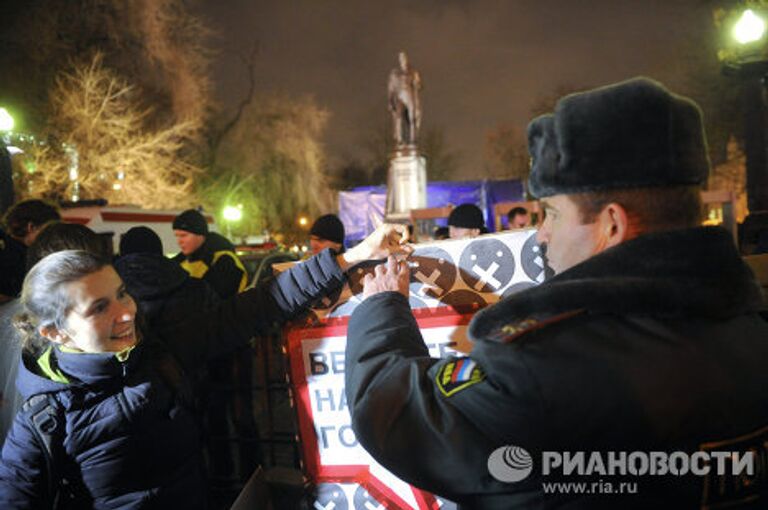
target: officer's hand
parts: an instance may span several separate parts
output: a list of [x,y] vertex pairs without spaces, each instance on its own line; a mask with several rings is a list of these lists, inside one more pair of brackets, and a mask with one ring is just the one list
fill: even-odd
[[375,274],[367,274],[363,280],[363,299],[382,292],[393,291],[399,292],[407,298],[409,294],[409,288],[410,270],[406,261],[398,261],[394,256],[390,256],[385,264],[380,264],[375,267]]
[[360,243],[338,257],[339,264],[344,270],[356,264],[368,260],[381,259],[394,255],[406,256],[413,252],[413,247],[407,243],[409,235],[407,226],[399,224],[383,224]]

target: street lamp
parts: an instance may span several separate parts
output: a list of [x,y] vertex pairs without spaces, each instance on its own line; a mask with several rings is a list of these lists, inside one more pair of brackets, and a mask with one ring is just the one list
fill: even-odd
[[0,132],[5,132],[12,131],[14,127],[15,123],[13,118],[6,108],[0,107]]
[[732,34],[733,38],[739,43],[743,45],[759,41],[764,36],[766,27],[764,20],[751,9],[746,9],[733,27]]
[[768,153],[766,149],[766,116],[765,87],[768,82],[768,46],[766,42],[766,20],[768,16],[768,0],[750,0],[743,2],[732,3],[734,7],[729,10],[717,10],[716,22],[722,30],[721,48],[718,53],[724,74],[741,78],[744,124],[744,149],[746,157],[746,183],[749,214],[743,223],[740,237],[748,244],[752,243],[758,232],[768,227]]
[[242,220],[242,204],[238,204],[237,206],[225,206],[222,212],[222,215],[226,223],[227,229],[227,237],[231,242],[231,227],[232,223],[236,223]]

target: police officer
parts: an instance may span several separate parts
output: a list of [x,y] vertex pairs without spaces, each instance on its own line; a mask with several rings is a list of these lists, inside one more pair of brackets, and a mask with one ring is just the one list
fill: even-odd
[[[534,119],[527,129],[531,160],[530,191],[541,199],[546,215],[537,235],[557,276],[539,286],[516,294],[476,314],[468,329],[475,346],[470,355],[441,360],[430,358],[408,304],[408,267],[392,259],[364,282],[364,300],[350,317],[346,358],[346,391],[356,437],[377,461],[405,481],[474,509],[549,508],[766,508],[764,471],[757,465],[750,476],[738,477],[710,462],[708,474],[682,470],[686,459],[712,451],[756,452],[764,460],[768,420],[768,370],[768,324],[758,313],[766,307],[754,277],[739,257],[730,234],[719,227],[700,227],[699,186],[706,181],[709,166],[700,110],[694,102],[673,94],[655,81],[641,78],[561,98],[553,113]],[[563,452],[600,455],[596,460],[562,466]],[[588,482],[586,486],[547,486],[548,482]],[[666,454],[678,452],[676,468],[670,470]],[[656,452],[654,473],[648,465],[649,452]],[[641,461],[628,467],[627,458]]]
[[201,213],[193,209],[189,209],[178,215],[174,220],[172,226],[181,251],[176,259],[187,272],[194,278],[200,278],[206,281],[219,295],[223,299],[230,297],[245,289],[247,282],[247,273],[242,263],[235,253],[233,244],[222,236],[213,232],[209,232],[207,221]]
[[[210,468],[213,483],[224,487],[231,481],[234,471],[227,419],[227,414],[231,416],[238,438],[247,442],[238,444],[240,457],[240,478],[247,478],[261,461],[261,454],[256,441],[258,434],[251,408],[252,351],[247,345],[229,356],[208,362],[207,392],[203,392],[205,401]],[[221,299],[227,299],[246,289],[247,273],[233,246],[226,238],[209,230],[205,217],[197,210],[189,209],[177,216],[173,222],[174,233],[181,251],[177,259],[181,266],[191,277],[201,279],[211,287]]]

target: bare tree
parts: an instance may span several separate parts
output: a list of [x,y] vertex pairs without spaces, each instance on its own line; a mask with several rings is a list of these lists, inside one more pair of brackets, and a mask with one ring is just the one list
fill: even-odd
[[173,115],[178,120],[200,123],[209,114],[207,110],[211,105],[211,80],[208,72],[212,53],[207,44],[211,35],[210,29],[199,18],[191,15],[180,0],[140,0],[140,6],[128,4],[127,14],[135,16],[139,29],[135,32],[141,36],[138,42],[142,45],[148,64],[154,64],[170,99]]
[[[92,55],[97,51],[102,53],[104,66],[129,79],[135,95],[154,107],[147,122],[158,125],[187,121],[202,126],[213,107],[209,69],[211,57],[209,31],[200,19],[192,15],[185,0],[138,0],[131,2],[116,0],[38,0],[34,2],[6,2],[0,17],[0,37],[4,50],[0,55],[0,63],[4,71],[0,86],[0,96],[20,114],[24,131],[39,134],[49,125],[51,91],[60,73],[67,70],[73,56]],[[207,146],[196,140],[186,150],[203,159]]]
[[223,204],[242,204],[244,209],[244,221],[240,229],[247,231],[280,230],[298,235],[297,218],[301,215],[313,216],[333,210],[334,200],[327,175],[324,149],[320,141],[330,114],[308,97],[296,99],[283,96],[260,97],[244,106],[241,116],[219,143],[216,165],[201,185],[201,194],[207,206],[218,207]]
[[[188,121],[157,128],[148,127],[147,119],[152,116],[153,109],[142,106],[137,89],[104,65],[102,55],[97,52],[90,61],[74,65],[72,70],[59,74],[51,91],[51,113],[46,128],[47,138],[57,142],[44,145],[33,145],[28,148],[35,172],[25,190],[34,194],[63,197],[69,193],[75,181],[79,184],[81,198],[103,197],[114,203],[130,203],[149,208],[184,207],[197,202],[191,194],[194,177],[200,172],[199,168],[183,158],[180,153],[188,141],[199,129],[199,123]],[[72,175],[73,163],[67,147],[75,148],[77,152],[77,175]]]

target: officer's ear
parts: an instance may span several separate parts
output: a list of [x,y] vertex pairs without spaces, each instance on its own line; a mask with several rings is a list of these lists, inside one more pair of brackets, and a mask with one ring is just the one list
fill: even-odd
[[629,239],[634,236],[629,217],[624,207],[618,203],[612,202],[605,206],[598,216],[598,235],[600,239],[599,245],[604,249],[607,249],[617,245]]

